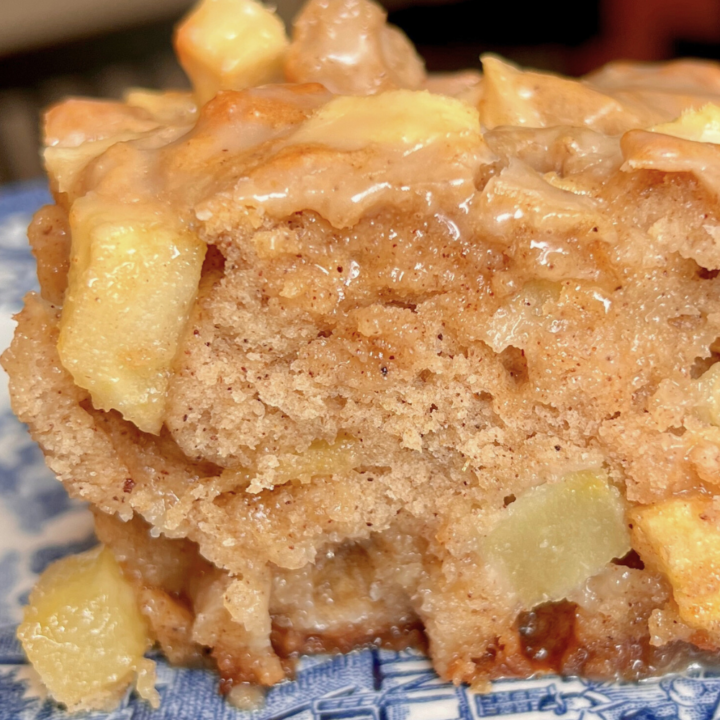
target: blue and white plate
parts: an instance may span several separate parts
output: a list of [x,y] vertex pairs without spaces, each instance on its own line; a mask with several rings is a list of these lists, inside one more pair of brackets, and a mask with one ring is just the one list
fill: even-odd
[[[263,707],[244,713],[230,706],[217,694],[217,679],[211,672],[173,668],[158,660],[158,689],[163,702],[157,711],[130,694],[113,713],[84,715],[88,718],[115,720],[467,720],[485,717],[507,717],[516,719],[560,718],[578,720],[652,720],[656,719],[709,720],[720,717],[720,677],[698,669],[637,684],[600,683],[550,677],[537,680],[496,682],[490,694],[474,694],[465,686],[458,687],[439,681],[426,658],[414,651],[395,652],[375,649],[341,656],[307,658],[301,663],[296,681],[282,684],[269,691]],[[95,543],[89,510],[70,499],[45,466],[41,454],[10,410],[5,377],[2,373],[0,392],[0,720],[59,720],[69,715],[48,699],[15,638],[15,628],[28,593],[38,574],[51,562],[64,555],[87,549]],[[20,309],[23,293],[36,287],[35,268],[26,240],[26,228],[33,212],[50,198],[44,185],[36,183],[0,188],[0,349],[9,345],[14,325],[10,316]]]

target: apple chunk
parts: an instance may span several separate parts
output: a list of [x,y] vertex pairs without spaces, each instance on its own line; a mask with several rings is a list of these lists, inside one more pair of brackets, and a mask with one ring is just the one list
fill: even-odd
[[82,554],[62,559],[50,566],[43,574],[32,592],[17,634],[30,661],[54,699],[72,709],[104,709],[114,706],[130,684],[137,678],[137,690],[157,706],[158,697],[154,687],[154,663],[143,657],[151,642],[131,588],[110,551],[101,547]]
[[62,364],[72,375],[77,385],[90,391],[94,407],[105,410],[115,409],[144,432],[158,433],[162,425],[169,370],[197,290],[206,246],[161,204],[120,204],[90,194],[74,203],[70,217],[72,240],[71,264],[61,321],[58,348]]
[[398,145],[404,148],[427,145],[433,142],[457,142],[468,137],[474,142],[481,143],[479,112],[460,100],[424,91],[401,90],[388,91],[375,96],[342,96],[334,98],[315,113],[292,137],[292,143],[325,144],[347,150],[353,150],[363,148],[370,144]]
[[630,516],[634,522],[635,543],[642,558],[650,567],[663,573],[669,579],[681,619],[691,627],[716,633],[720,628],[720,525],[713,499],[704,497],[684,498],[677,497],[654,505],[637,507]]
[[282,67],[288,42],[282,20],[262,3],[255,0],[202,0],[179,26],[175,39],[176,51],[181,64],[191,80],[198,100],[202,105],[213,98],[219,90],[240,90],[282,79]]
[[699,109],[691,109],[686,111],[678,118],[672,122],[660,124],[649,128],[651,131],[697,142],[720,144],[720,106],[710,103]]
[[625,555],[630,549],[628,529],[624,517],[624,505],[618,490],[610,485],[603,473],[591,471],[569,473],[559,482],[540,486],[527,492],[507,508],[507,513],[486,538],[486,551],[504,571],[524,607],[529,608],[542,602],[560,600],[613,559]]

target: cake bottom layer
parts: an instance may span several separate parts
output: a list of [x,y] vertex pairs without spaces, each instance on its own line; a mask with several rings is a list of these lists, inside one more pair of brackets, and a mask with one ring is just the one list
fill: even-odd
[[[95,513],[97,536],[114,554],[132,585],[153,637],[170,661],[179,665],[213,665],[220,674],[220,691],[226,693],[241,683],[272,684],[293,675],[293,660],[297,655],[349,650],[365,646],[429,648],[424,630],[422,593],[411,595],[403,585],[411,573],[411,555],[421,553],[411,537],[386,532],[361,543],[346,543],[326,550],[315,563],[297,570],[271,569],[268,588],[247,586],[246,601],[269,599],[266,610],[257,608],[256,625],[234,622],[230,610],[236,601],[234,579],[202,558],[194,542],[153,537],[149,525],[137,518],[127,523],[102,513]],[[486,618],[477,618],[476,625],[448,606],[443,617],[426,616],[424,621],[447,626],[450,637],[467,637],[466,654],[450,653],[441,643],[431,642],[429,651],[440,674],[448,680],[474,680],[481,686],[487,679],[550,672],[605,678],[617,677],[635,679],[682,666],[699,657],[698,650],[679,640],[660,647],[652,646],[648,622],[652,610],[666,603],[670,592],[662,580],[648,572],[633,552],[592,579],[571,599],[542,605],[508,620],[503,632],[491,646],[471,646]],[[428,607],[432,605],[433,588],[424,589]],[[459,589],[455,601],[461,605],[464,595]],[[264,642],[268,624],[270,643]]]

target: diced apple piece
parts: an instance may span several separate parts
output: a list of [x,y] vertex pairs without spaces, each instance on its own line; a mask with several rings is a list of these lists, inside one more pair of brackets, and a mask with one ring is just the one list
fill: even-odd
[[411,42],[401,30],[387,23],[387,11],[373,0],[308,0],[294,21],[291,44],[286,57],[285,72],[288,80],[295,83],[319,83],[336,95],[368,95],[398,88],[418,89],[426,78],[424,64]]
[[511,345],[523,349],[527,348],[531,339],[539,329],[543,329],[552,318],[544,312],[544,305],[559,300],[562,287],[559,283],[542,280],[532,280],[524,285],[522,289],[490,317],[484,330],[484,338],[496,353],[500,353]]
[[680,618],[691,627],[714,632],[720,630],[720,523],[711,498],[676,498],[658,504],[637,508],[630,514],[634,525],[634,544],[645,563],[666,575],[673,589],[673,595],[678,607]]
[[332,445],[324,441],[315,441],[304,453],[282,455],[279,459],[280,463],[275,472],[276,482],[281,483],[292,480],[309,481],[313,476],[338,474],[352,470],[360,464],[360,449],[358,441],[352,438],[347,437],[336,440]]
[[319,440],[314,442],[305,450],[299,453],[283,453],[276,456],[260,452],[260,461],[255,469],[250,469],[239,467],[223,470],[223,479],[237,486],[247,486],[247,492],[254,493],[293,481],[304,483],[311,481],[315,477],[348,473],[361,465],[363,456],[361,442],[349,436],[341,436],[331,443]]
[[[653,125],[654,132],[646,130],[633,130],[626,133],[621,139],[621,148],[625,162],[622,170],[652,170],[667,173],[691,173],[708,190],[714,195],[720,194],[720,145],[687,139],[677,134],[673,135],[666,132],[658,132],[659,125]],[[706,243],[685,245],[683,252],[694,258],[705,267],[712,268],[718,264],[718,257],[715,251],[717,243],[713,238],[716,231],[711,222],[704,227],[708,234]],[[666,221],[657,223],[660,229]]]
[[197,120],[198,108],[191,92],[161,91],[139,88],[132,88],[125,93],[124,98],[128,106],[145,110],[151,115],[153,119],[162,124],[188,124],[193,123]]
[[203,104],[213,98],[220,89],[240,90],[282,79],[282,67],[288,42],[282,20],[262,3],[255,0],[202,0],[180,25],[176,33],[175,44],[179,60],[191,81],[198,101]]
[[619,491],[609,484],[603,473],[592,471],[581,471],[568,474],[561,482],[541,486],[530,490],[507,508],[506,515],[487,536],[485,549],[505,573],[525,608],[530,608],[542,602],[560,600],[588,578],[594,575],[614,558],[624,556],[630,549],[628,530],[624,518],[624,505]]
[[585,127],[610,135],[619,134],[632,128],[647,126],[658,120],[658,113],[639,107],[626,105],[617,99],[594,88],[588,83],[541,72],[524,70],[493,55],[484,55],[482,59],[484,75],[483,94],[480,105],[482,123],[488,128],[506,125],[522,126],[539,128],[563,125]]
[[[539,236],[546,236],[545,243],[552,237],[562,242],[561,238],[574,237],[581,242],[614,242],[617,237],[617,231],[604,214],[595,200],[555,186],[548,181],[548,175],[544,176],[517,159],[512,159],[506,167],[487,182],[479,198],[481,204],[484,228],[498,241],[508,245],[517,241],[518,230],[530,230]],[[581,272],[574,259],[561,260],[567,251],[558,253],[550,252],[554,257],[551,262],[538,263],[537,270],[540,275],[550,272],[553,266],[557,273],[561,272],[560,264],[571,272]],[[537,246],[544,241],[536,240]]]
[[122,133],[141,134],[157,128],[157,122],[143,110],[117,101],[106,101],[81,98],[70,98],[51,107],[45,114],[43,120],[43,136],[44,144],[49,147],[77,147],[83,144],[121,135]]
[[649,128],[651,131],[693,141],[700,142],[720,144],[720,106],[713,104],[708,104],[699,109],[691,109],[685,112],[678,118],[672,122],[660,124]]
[[137,133],[125,132],[112,137],[87,142],[75,147],[47,147],[42,154],[48,175],[57,191],[61,193],[67,193],[71,202],[75,201],[77,194],[77,184],[83,170],[87,167],[89,163],[117,143],[136,139],[141,136]]
[[458,99],[422,91],[415,91],[402,89],[371,96],[351,96],[335,98],[325,105],[303,125],[293,137],[295,143],[315,143],[328,145],[344,150],[359,149],[372,143],[408,146],[425,145],[438,140],[453,139],[464,136],[475,138],[480,142],[480,128],[478,111]]
[[95,407],[105,410],[117,410],[144,432],[158,433],[162,425],[169,369],[197,290],[206,247],[196,236],[183,227],[170,210],[159,204],[122,204],[89,194],[74,203],[70,217],[72,240],[71,264],[61,321],[58,348],[63,365],[72,375],[77,385],[90,391]]
[[697,400],[695,407],[695,412],[702,420],[716,426],[720,426],[720,363],[713,365],[699,378],[693,383],[694,387],[694,394]]
[[535,107],[535,93],[521,92],[523,80],[526,80],[525,72],[516,66],[490,54],[482,57],[484,76],[483,94],[480,106],[482,122],[490,129],[505,125],[539,127],[545,127],[545,120],[539,108]]
[[114,101],[101,101],[78,98],[71,98],[50,108],[45,115],[43,131],[45,148],[43,156],[52,187],[60,193],[69,193],[71,203],[74,198],[77,182],[83,170],[90,162],[116,143],[134,140],[158,128],[158,121],[141,108]]
[[32,592],[17,634],[30,661],[54,699],[72,709],[108,709],[114,706],[131,683],[135,680],[137,689],[157,707],[159,698],[154,688],[154,663],[142,657],[151,644],[144,622],[131,587],[124,578],[112,553],[101,546],[86,553],[65,558],[51,565],[43,574]]

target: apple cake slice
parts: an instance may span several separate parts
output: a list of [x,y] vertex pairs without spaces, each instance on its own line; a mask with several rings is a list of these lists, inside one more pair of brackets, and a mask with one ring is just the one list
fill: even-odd
[[152,666],[141,656],[155,642],[174,664],[210,663],[219,670],[221,690],[237,700],[245,684],[272,685],[290,676],[295,655],[375,644],[425,645],[442,678],[481,685],[494,678],[546,672],[635,679],[720,649],[720,336],[720,66],[690,61],[656,66],[612,65],[581,81],[525,70],[488,55],[483,72],[429,78],[408,40],[367,0],[309,0],[288,40],[277,17],[254,0],[204,0],[177,30],[177,52],[194,85],[194,95],[132,91],[123,103],[70,98],[45,116],[45,160],[56,204],[39,210],[29,230],[43,292],[28,295],[11,348],[3,355],[14,406],[70,494],[92,504],[102,549],[55,565],[35,588],[18,635],[55,699],[75,708],[108,706],[133,681],[153,701]]

